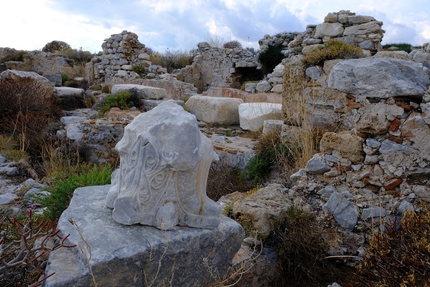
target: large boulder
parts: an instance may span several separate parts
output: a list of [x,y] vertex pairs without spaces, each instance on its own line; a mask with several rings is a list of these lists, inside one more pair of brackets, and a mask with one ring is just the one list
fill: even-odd
[[361,59],[353,59],[340,62],[334,66],[328,78],[328,87],[358,96],[365,96],[369,98],[386,98],[400,96],[407,96],[411,97],[422,98],[426,90],[427,85],[430,84],[430,80],[422,63],[389,58],[365,58]]
[[280,120],[282,117],[282,104],[266,103],[244,103],[239,105],[239,109],[240,127],[245,130],[256,131],[260,130],[263,126],[265,120]]
[[54,83],[53,83],[46,78],[34,72],[21,71],[17,70],[7,70],[0,73],[0,78],[3,79],[18,80],[22,78],[29,78],[34,79],[53,92],[54,92]]
[[167,231],[163,231],[150,226],[134,225],[123,225],[115,221],[112,217],[112,211],[104,204],[110,185],[79,188],[75,191],[69,206],[60,217],[57,228],[61,231],[60,235],[64,237],[70,234],[65,244],[69,246],[77,245],[71,248],[61,248],[51,252],[46,269],[46,275],[55,273],[44,282],[44,287],[83,286],[94,286],[89,269],[89,263],[98,286],[146,286],[153,281],[152,286],[163,286],[163,282],[169,282],[174,286],[202,286],[214,280],[207,270],[208,266],[217,274],[224,276],[233,257],[240,247],[244,234],[243,228],[236,222],[223,216],[217,229],[207,229],[180,227]]
[[208,123],[214,124],[225,125],[232,125],[239,124],[239,114],[238,109],[239,105],[243,103],[241,99],[218,97],[212,97],[196,95],[189,98],[187,102],[185,103],[185,107],[188,111],[196,116],[198,120]]
[[84,100],[84,90],[80,88],[66,87],[55,87],[55,92],[59,99],[60,106],[61,106],[63,110],[71,110],[85,107]]

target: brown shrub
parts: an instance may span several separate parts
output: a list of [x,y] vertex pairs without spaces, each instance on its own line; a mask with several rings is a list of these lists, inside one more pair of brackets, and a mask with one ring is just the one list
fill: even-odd
[[242,46],[240,42],[236,40],[232,40],[232,41],[227,42],[223,44],[223,48],[227,48],[231,49],[238,48],[242,48]]
[[51,121],[59,118],[60,114],[60,109],[52,95],[52,91],[45,87],[40,83],[33,79],[27,78],[23,78],[18,80],[10,80],[0,79],[0,133],[10,134],[18,138],[20,143],[20,149],[28,151],[32,155],[39,152],[43,139],[45,129]]

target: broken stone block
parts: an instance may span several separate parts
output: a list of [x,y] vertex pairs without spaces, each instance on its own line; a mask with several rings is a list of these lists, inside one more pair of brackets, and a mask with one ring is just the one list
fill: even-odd
[[139,224],[154,226],[163,230],[173,229],[176,225],[203,228],[216,228],[220,222],[221,207],[206,196],[206,184],[209,170],[212,160],[219,159],[213,150],[211,141],[200,132],[195,116],[187,112],[180,106],[171,101],[166,101],[150,111],[139,115],[125,128],[123,138],[117,143],[116,148],[120,155],[120,165],[119,170],[112,178],[112,186],[106,199],[106,205],[113,209],[112,216],[115,221],[126,225]]
[[362,146],[363,140],[361,137],[354,135],[349,132],[333,133],[335,132],[325,132],[320,142],[320,148],[321,152],[330,154],[334,151],[338,151],[342,157],[349,160],[355,164],[362,163],[363,159],[363,150]]
[[117,84],[112,86],[111,93],[114,95],[121,91],[125,91],[130,93],[133,95],[137,96],[140,100],[149,99],[155,100],[159,100],[163,99],[167,97],[167,94],[165,89],[153,87],[134,84]]
[[256,131],[260,130],[263,126],[265,120],[282,120],[282,104],[264,103],[244,103],[239,105],[239,109],[240,127],[245,130]]

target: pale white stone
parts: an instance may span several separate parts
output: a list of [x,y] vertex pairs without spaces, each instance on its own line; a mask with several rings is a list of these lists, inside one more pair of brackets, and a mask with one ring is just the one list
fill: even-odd
[[265,120],[280,120],[282,117],[282,104],[266,103],[244,103],[239,105],[239,109],[240,127],[245,130],[257,131],[262,128]]
[[196,118],[172,101],[165,101],[150,111],[139,115],[125,128],[123,139],[115,146],[120,155],[120,164],[119,171],[112,175],[112,185],[106,199],[106,205],[113,209],[112,218],[118,222],[127,225],[139,223],[145,225],[151,225],[163,230],[173,229],[176,225],[203,228],[215,228],[220,224],[221,207],[206,196],[206,183],[208,173],[212,160],[217,159],[210,140],[201,133],[198,127]]

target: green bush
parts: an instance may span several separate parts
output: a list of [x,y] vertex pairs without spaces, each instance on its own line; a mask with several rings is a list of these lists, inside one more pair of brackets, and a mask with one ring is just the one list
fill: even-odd
[[312,51],[308,54],[303,56],[302,60],[304,64],[311,66],[316,65],[326,60],[335,59],[352,59],[365,57],[365,56],[360,48],[338,40],[330,39],[325,44],[320,46]]
[[293,165],[294,158],[291,152],[291,148],[289,143],[283,141],[279,134],[275,132],[267,135],[262,135],[259,139],[256,149],[255,156],[250,159],[245,169],[240,173],[243,180],[250,180],[256,183],[266,179],[267,177],[274,168],[281,167],[285,168],[288,165]]
[[134,104],[131,93],[123,91],[119,91],[116,95],[109,94],[106,98],[101,104],[99,108],[99,111],[102,115],[109,111],[112,107],[117,107],[121,109],[128,109],[134,105]]
[[68,206],[72,197],[74,190],[80,187],[109,184],[111,179],[111,175],[113,171],[111,165],[92,165],[94,166],[84,165],[82,169],[77,173],[70,175],[65,181],[62,177],[54,180],[51,188],[49,190],[52,196],[46,197],[42,197],[35,199],[47,209],[44,214],[44,216],[50,219],[58,219],[62,213]]
[[271,73],[277,65],[281,62],[284,57],[282,53],[282,45],[276,45],[274,46],[270,46],[265,50],[259,54],[258,59],[262,66],[262,67],[264,74]]
[[391,44],[386,44],[381,47],[384,49],[389,49],[391,47],[395,47],[399,50],[404,51],[408,53],[410,53],[412,50],[412,45],[407,43],[389,43]]
[[135,65],[132,67],[132,71],[140,75],[146,74],[145,73],[145,68],[143,66],[139,65]]
[[67,49],[71,49],[70,45],[67,43],[63,41],[54,40],[46,44],[42,49],[43,52],[52,52],[61,51]]

